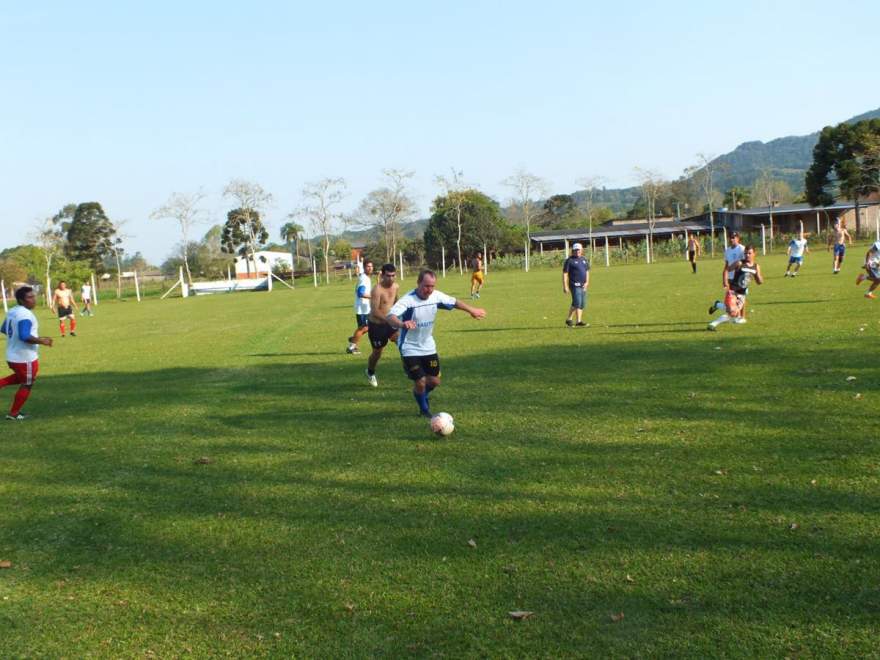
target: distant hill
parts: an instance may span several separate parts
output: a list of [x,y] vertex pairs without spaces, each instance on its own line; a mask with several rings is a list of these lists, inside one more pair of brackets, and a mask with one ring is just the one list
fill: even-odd
[[[375,228],[368,228],[361,230],[346,230],[335,235],[336,238],[340,238],[354,244],[365,243],[369,243],[378,238],[380,232]],[[402,236],[407,239],[422,238],[427,227],[428,223],[428,219],[419,219],[402,225],[401,230]]]
[[[742,143],[731,152],[719,156],[712,161],[716,165],[715,188],[719,191],[729,190],[733,186],[751,187],[765,169],[774,178],[784,180],[796,194],[804,190],[804,176],[812,161],[812,151],[818,140],[819,130],[808,135],[782,137],[767,142],[753,141]],[[605,189],[594,194],[594,205],[607,206],[617,213],[625,212],[638,200],[641,190],[637,187],[617,189]],[[848,119],[846,123],[854,123],[867,119],[880,118],[880,108]],[[585,194],[582,190],[573,194],[579,203],[583,203]]]

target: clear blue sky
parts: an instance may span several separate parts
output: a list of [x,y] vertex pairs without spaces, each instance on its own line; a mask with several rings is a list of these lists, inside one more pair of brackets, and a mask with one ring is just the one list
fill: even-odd
[[699,152],[722,154],[744,141],[808,133],[880,105],[877,71],[880,1],[707,3],[703,2],[371,2],[301,3],[271,2],[0,2],[0,7],[0,133],[3,210],[0,222],[0,249],[24,242],[33,223],[69,202],[100,201],[112,219],[127,220],[127,247],[158,263],[168,255],[177,239],[173,226],[148,220],[148,214],[173,192],[205,188],[211,221],[221,222],[228,208],[219,191],[233,176],[256,180],[276,197],[267,219],[274,237],[286,214],[299,205],[302,184],[327,176],[343,176],[349,183],[348,209],[380,182],[382,167],[415,169],[414,192],[424,212],[436,192],[432,177],[455,166],[484,191],[502,200],[508,195],[500,181],[520,165],[550,181],[554,192],[572,192],[577,178],[601,174],[610,186],[632,185],[637,164],[676,178]]

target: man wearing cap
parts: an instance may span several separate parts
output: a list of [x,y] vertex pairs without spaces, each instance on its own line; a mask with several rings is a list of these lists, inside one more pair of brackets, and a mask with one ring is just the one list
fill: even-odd
[[[583,310],[585,305],[586,291],[589,284],[589,276],[590,264],[582,255],[583,247],[579,242],[572,245],[572,254],[565,261],[563,267],[563,289],[565,293],[570,293],[572,301],[566,321],[567,326],[585,327],[589,324],[584,323],[582,319]],[[572,318],[576,318],[576,323]]]
[[[740,241],[740,236],[738,232],[733,232],[729,238],[729,245],[725,250],[725,261],[722,273],[722,285],[725,290],[725,295],[730,288],[736,272],[745,256],[745,250]],[[715,300],[709,308],[708,312],[711,316],[716,311],[725,309],[724,303],[720,300]],[[739,318],[733,321],[739,323],[745,322],[746,313],[744,308]]]

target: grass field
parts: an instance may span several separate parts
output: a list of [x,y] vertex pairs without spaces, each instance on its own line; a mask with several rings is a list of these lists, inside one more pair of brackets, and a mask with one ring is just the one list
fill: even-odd
[[[365,358],[343,354],[353,323],[350,286],[100,305],[96,318],[80,319],[80,334],[41,352],[41,374],[27,408],[32,420],[0,426],[0,558],[13,564],[0,572],[0,657],[272,656],[277,657],[596,657],[600,656],[877,657],[880,628],[880,446],[877,439],[879,305],[854,286],[855,256],[832,278],[829,255],[809,256],[800,278],[782,279],[783,257],[760,259],[768,281],[752,290],[750,324],[705,332],[708,305],[720,292],[720,262],[704,262],[695,277],[684,262],[594,269],[585,330],[562,325],[567,306],[558,271],[490,274],[481,301],[489,316],[479,323],[460,312],[440,313],[436,331],[445,382],[432,396],[432,407],[455,415],[457,431],[445,441],[432,438],[417,410],[394,346],[379,365],[379,389],[366,386]],[[439,288],[454,295],[466,294],[468,282],[456,276],[439,281]],[[41,330],[57,337],[57,326],[43,310]],[[515,622],[509,611],[532,611],[532,617]]]

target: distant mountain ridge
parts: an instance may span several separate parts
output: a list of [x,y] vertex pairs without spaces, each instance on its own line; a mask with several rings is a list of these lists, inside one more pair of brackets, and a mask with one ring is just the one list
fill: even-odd
[[[715,167],[714,186],[717,191],[723,192],[735,186],[751,187],[765,170],[774,178],[785,181],[796,194],[804,190],[804,175],[812,163],[812,151],[818,141],[820,130],[807,135],[781,137],[767,142],[755,141],[744,142],[728,153],[716,157],[712,162]],[[594,193],[594,204],[608,206],[617,213],[626,212],[639,198],[641,193],[638,186],[628,188],[606,189]],[[880,107],[848,119],[845,123],[854,123],[867,119],[880,118]],[[577,202],[582,203],[585,196],[584,190],[573,193]]]

